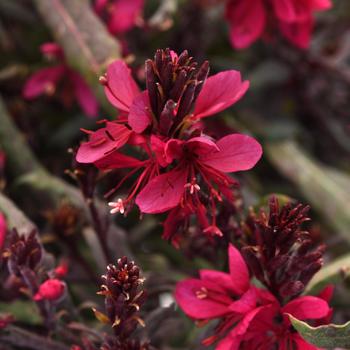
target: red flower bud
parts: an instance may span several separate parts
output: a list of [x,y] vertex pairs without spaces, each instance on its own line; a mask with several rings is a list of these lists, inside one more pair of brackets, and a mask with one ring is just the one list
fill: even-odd
[[34,295],[33,299],[36,301],[39,301],[44,299],[49,300],[55,300],[60,299],[63,295],[65,291],[66,285],[65,287],[65,283],[57,279],[48,279],[40,285],[38,292]]

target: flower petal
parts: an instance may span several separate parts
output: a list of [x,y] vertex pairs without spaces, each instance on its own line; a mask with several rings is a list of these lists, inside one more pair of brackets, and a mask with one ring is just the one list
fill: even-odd
[[139,207],[141,212],[151,214],[164,212],[178,205],[184,192],[184,187],[186,183],[187,175],[187,169],[183,169],[177,170],[175,169],[167,173],[158,176],[152,179],[143,189],[136,198],[136,203]]
[[93,93],[90,88],[82,77],[78,74],[72,71],[71,70],[69,77],[73,84],[74,88],[74,92],[76,96],[78,102],[81,107],[86,114],[91,117],[96,117],[98,112],[98,103]]
[[134,99],[129,112],[128,119],[128,123],[133,130],[137,133],[142,133],[151,123],[151,118],[149,100],[148,91],[144,91],[137,95]]
[[266,14],[263,2],[262,0],[249,0],[239,1],[235,0],[233,1],[229,1],[226,8],[226,17],[229,22],[230,28],[230,39],[233,47],[239,49],[243,49],[248,47],[260,37],[262,36],[265,28],[266,20]]
[[63,75],[66,69],[64,65],[57,66],[51,67],[41,69],[32,75],[26,82],[23,89],[23,97],[27,99],[33,99],[46,92],[51,90],[54,88],[58,81]]
[[282,309],[282,313],[286,313],[290,314],[296,318],[301,320],[310,319],[318,319],[327,316],[330,309],[328,303],[324,300],[320,298],[312,296],[302,296],[287,303]]
[[206,154],[209,152],[214,151],[221,151],[218,147],[215,143],[215,142],[206,137],[200,136],[202,137],[194,137],[187,141],[186,144],[191,150],[193,152],[199,155]]
[[246,292],[249,288],[249,280],[250,282],[249,272],[246,264],[242,256],[236,247],[230,244],[228,249],[229,257],[229,268],[231,276],[233,283],[233,289],[237,295],[241,295]]
[[105,128],[102,128],[92,133],[88,142],[83,143],[79,148],[76,156],[76,160],[81,163],[93,163],[106,156],[110,152],[119,148],[125,144],[128,140],[132,132],[132,131],[123,125],[110,122],[107,122]]
[[0,212],[0,252],[3,247],[6,236],[7,227],[4,215]]
[[97,168],[105,170],[110,169],[130,168],[134,168],[143,166],[145,162],[129,156],[127,156],[121,153],[115,151],[103,158],[98,160],[94,163]]
[[108,23],[108,28],[111,33],[116,34],[121,34],[133,28],[135,25],[137,19],[141,14],[144,4],[144,0],[119,0],[114,2],[113,9],[110,19]]
[[205,83],[197,99],[194,111],[194,118],[202,118],[221,112],[239,100],[246,92],[249,86],[249,82],[247,81],[242,82],[240,72],[233,70],[221,72],[208,78]]
[[236,313],[245,314],[249,312],[256,307],[256,306],[258,299],[257,293],[255,288],[251,287],[236,301],[231,304],[229,308],[232,311]]
[[211,284],[208,282],[206,283],[200,280],[196,279],[187,279],[176,284],[175,298],[178,304],[189,317],[196,319],[210,319],[220,317],[225,315],[229,313],[228,306],[224,304],[217,301],[214,301],[209,298],[199,298],[196,293],[203,288],[209,289]]
[[230,275],[231,274],[224,273],[224,272],[206,269],[201,269],[200,272],[200,276],[201,280],[211,282],[218,287],[219,290],[224,291],[232,291],[232,279]]
[[108,99],[112,105],[124,112],[129,112],[129,109],[134,99],[139,93],[139,89],[136,83],[132,77],[130,70],[123,60],[116,60],[108,66],[107,71],[107,83],[105,87],[105,92]]
[[302,49],[306,49],[309,47],[314,21],[311,16],[303,21],[298,21],[291,23],[281,21],[279,25],[282,33],[291,43],[298,47]]
[[253,138],[249,136],[240,134],[232,134],[226,136],[219,140],[216,144],[220,150],[219,152],[210,152],[200,157],[201,162],[223,172],[233,172],[237,171],[248,170],[255,166],[255,165],[261,157],[262,153],[261,145]]
[[237,350],[240,348],[240,344],[251,323],[257,315],[265,310],[266,306],[262,306],[254,309],[246,314],[243,318],[224,339],[220,342],[216,348],[216,350]]

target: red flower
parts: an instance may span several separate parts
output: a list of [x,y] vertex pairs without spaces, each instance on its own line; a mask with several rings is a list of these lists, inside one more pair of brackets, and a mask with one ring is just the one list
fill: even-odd
[[144,0],[95,0],[95,10],[97,14],[106,20],[108,29],[112,34],[120,35],[132,29],[136,25],[138,20],[140,21],[142,12],[144,5]]
[[27,80],[23,89],[23,94],[24,98],[31,100],[45,93],[51,95],[55,93],[58,85],[62,85],[61,94],[64,103],[71,104],[73,95],[75,97],[79,105],[88,116],[93,117],[97,116],[98,104],[96,99],[90,88],[82,77],[68,66],[64,58],[64,54],[61,48],[56,43],[46,43],[40,46],[41,53],[50,59],[54,59],[60,62],[56,65],[38,70]]
[[217,345],[216,350],[239,350],[277,349],[316,350],[320,348],[318,348],[306,342],[292,327],[287,314],[289,314],[300,320],[319,320],[328,316],[331,310],[327,301],[319,297],[309,296],[301,296],[289,302],[282,307],[277,300],[268,305],[261,306],[247,313],[244,318],[228,335],[228,336]]
[[7,227],[6,223],[5,218],[1,212],[0,213],[0,251],[1,251],[4,245],[5,239],[6,237]]
[[226,8],[226,17],[230,25],[230,37],[233,47],[240,49],[246,48],[266,33],[273,30],[276,26],[285,38],[298,47],[305,48],[309,47],[310,38],[313,27],[313,12],[328,10],[332,5],[331,0],[232,0],[228,0]]
[[215,334],[204,340],[203,344],[208,345],[212,344],[221,337],[225,337],[227,332],[237,323],[237,327],[242,327],[242,322],[246,323],[246,316],[255,311],[257,303],[264,304],[271,303],[274,299],[269,293],[250,285],[249,271],[239,251],[231,244],[228,249],[230,274],[211,270],[200,270],[200,279],[195,279],[191,278],[180,282],[176,285],[175,296],[176,300],[179,305],[188,316],[194,319],[203,321],[221,318],[222,320],[216,328]]
[[46,300],[56,301],[60,299],[64,294],[66,287],[65,283],[60,280],[56,279],[48,279],[40,285],[38,292],[34,295],[33,300],[38,301],[45,299]]
[[[188,200],[201,202],[198,196],[199,186],[196,180],[199,174],[203,180],[212,198],[220,200],[220,196],[213,186],[215,184],[220,187],[228,186],[233,181],[223,173],[226,173],[251,169],[261,157],[262,151],[260,144],[255,140],[249,136],[237,134],[232,134],[224,137],[215,143],[207,137],[195,137],[185,141],[170,139],[165,146],[165,157],[170,163],[174,160],[178,160],[178,165],[172,170],[153,178],[138,195],[135,202],[143,213],[158,213],[166,211],[177,206],[182,199],[184,206]],[[188,196],[194,197],[191,200]]]
[[[216,202],[222,201],[222,196],[232,198],[231,189],[234,182],[226,173],[251,169],[260,158],[262,153],[261,146],[251,137],[237,134],[229,135],[217,141],[213,140],[204,134],[198,121],[206,117],[220,112],[232,105],[244,95],[250,84],[246,81],[242,82],[240,73],[233,70],[222,72],[208,78],[209,65],[206,61],[199,67],[185,51],[179,56],[170,50],[157,50],[154,60],[147,60],[145,64],[147,90],[140,91],[125,63],[117,60],[108,67],[107,74],[100,79],[105,88],[106,97],[121,113],[115,122],[106,122],[106,126],[94,132],[83,130],[90,134],[89,141],[82,144],[77,153],[76,160],[81,163],[93,163],[102,170],[129,168],[131,169],[106,196],[113,194],[133,175],[137,173],[138,177],[126,197],[109,203],[112,208],[111,213],[127,213],[135,201],[143,213],[160,213],[179,207],[176,212],[183,210],[187,215],[196,214],[204,231],[210,234],[221,234],[215,224]],[[140,154],[140,159],[122,154],[125,145],[136,147]],[[174,235],[170,233],[164,236],[169,238]],[[211,222],[205,217],[211,215]],[[205,207],[209,208],[208,215]]]

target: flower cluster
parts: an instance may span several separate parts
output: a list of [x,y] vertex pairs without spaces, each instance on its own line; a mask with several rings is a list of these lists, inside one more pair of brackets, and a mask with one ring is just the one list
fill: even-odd
[[[332,287],[328,287],[318,296],[299,296],[306,284],[321,266],[322,246],[311,249],[313,242],[307,231],[303,231],[300,226],[306,219],[305,215],[308,208],[300,205],[294,206],[288,204],[279,209],[277,198],[271,198],[270,203],[270,213],[261,212],[260,217],[256,218],[251,213],[243,227],[246,231],[248,242],[242,250],[247,257],[248,266],[239,251],[231,244],[228,249],[230,274],[211,270],[201,270],[199,279],[188,279],[177,283],[175,298],[180,306],[188,316],[201,322],[220,318],[213,335],[203,340],[205,346],[218,341],[216,350],[294,349],[303,350],[317,348],[307,343],[292,327],[288,315],[289,314],[299,319],[321,323],[329,321],[332,311],[328,304],[332,294]],[[259,288],[250,283],[249,267],[255,277],[261,281],[267,289]]]
[[[82,144],[78,150],[76,158],[79,163],[94,163],[99,169],[106,170],[129,168],[128,172],[106,196],[113,195],[132,175],[137,174],[137,180],[131,185],[127,196],[110,203],[113,212],[127,213],[135,202],[142,213],[152,214],[169,212],[164,225],[164,237],[175,242],[181,233],[185,232],[190,215],[196,215],[202,231],[210,235],[222,235],[215,222],[217,206],[224,198],[233,199],[232,186],[236,183],[227,173],[251,169],[261,157],[262,151],[260,144],[250,136],[238,134],[231,134],[216,140],[205,134],[202,119],[222,111],[237,102],[248,89],[249,83],[241,80],[240,72],[232,70],[219,73],[208,78],[209,64],[205,61],[200,67],[186,51],[179,55],[170,50],[157,50],[153,60],[147,60],[145,64],[146,90],[140,91],[125,63],[117,60],[109,66],[106,75],[99,79],[105,87],[105,92],[108,99],[121,113],[115,122],[106,121],[106,126],[94,132],[85,130],[89,135],[89,141]],[[138,158],[123,153],[127,144],[140,153]]]
[[58,303],[64,298],[66,290],[66,285],[61,279],[68,270],[62,266],[59,266],[55,269],[51,270],[44,268],[42,262],[44,253],[42,247],[37,238],[36,232],[32,231],[28,236],[20,235],[14,230],[9,233],[3,253],[3,257],[7,263],[7,268],[9,276],[6,285],[9,290],[13,293],[17,290],[30,296],[37,304],[41,314],[45,321],[47,328],[52,329],[55,323],[54,316],[54,312]]
[[68,65],[65,60],[63,51],[59,45],[55,43],[48,42],[41,45],[40,49],[43,55],[49,60],[53,60],[58,62],[57,64],[49,67],[43,68],[34,73],[26,82],[23,89],[23,97],[29,100],[34,99],[43,94],[46,94],[50,96],[56,93],[56,90],[60,89],[60,95],[62,102],[67,106],[71,106],[74,97],[87,116],[92,117],[96,117],[98,110],[98,103],[92,91],[80,74],[71,69]]
[[252,210],[241,228],[243,231],[242,236],[244,241],[242,251],[242,253],[254,274],[270,291],[275,296],[281,301],[294,297],[302,293],[305,287],[315,273],[321,269],[323,263],[322,256],[324,252],[325,246],[315,244],[310,233],[302,228],[302,224],[310,219],[306,216],[310,207],[299,204],[294,206],[289,203],[280,208],[277,197],[272,196],[269,201],[269,215],[263,209],[257,216]]
[[308,48],[314,24],[313,13],[317,11],[323,11],[329,9],[332,5],[331,0],[228,0],[226,7],[226,18],[229,23],[230,29],[230,39],[233,46],[238,49],[243,49],[249,46],[258,39],[263,36],[268,37],[277,30],[289,41],[294,45],[301,48]]
[[94,309],[96,317],[102,322],[112,326],[114,335],[106,337],[105,342],[101,345],[101,350],[149,350],[149,345],[147,342],[143,343],[136,339],[132,339],[132,334],[138,325],[144,326],[144,322],[139,315],[140,306],[144,303],[146,296],[145,292],[141,287],[143,280],[140,276],[140,271],[137,265],[133,262],[129,262],[125,256],[118,260],[117,265],[108,264],[106,274],[102,276],[103,283],[98,294],[105,296],[105,310],[106,314],[100,312]]

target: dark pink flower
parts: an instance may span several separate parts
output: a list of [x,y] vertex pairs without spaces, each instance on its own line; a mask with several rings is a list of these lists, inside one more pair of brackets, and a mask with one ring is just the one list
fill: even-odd
[[58,279],[48,279],[40,285],[38,292],[33,296],[33,300],[38,301],[45,299],[45,300],[56,301],[60,299],[64,295],[66,288],[66,287],[65,283]]
[[191,200],[197,200],[199,205],[201,202],[198,196],[200,189],[197,178],[200,176],[212,197],[220,200],[219,195],[213,184],[224,187],[229,185],[233,181],[223,173],[233,172],[251,169],[255,165],[262,155],[262,150],[260,144],[255,140],[249,136],[237,134],[231,134],[215,142],[206,137],[195,137],[187,141],[183,141],[171,139],[165,144],[165,157],[170,163],[177,159],[178,165],[170,171],[153,178],[139,194],[136,199],[136,203],[142,212],[147,213],[158,213],[166,211],[177,206],[182,200],[185,205],[188,196],[192,196]]
[[239,251],[231,244],[228,249],[229,261],[229,267],[230,273],[226,273],[212,270],[200,270],[200,278],[196,279],[192,278],[179,282],[176,287],[175,294],[175,299],[183,311],[190,317],[196,320],[205,321],[221,318],[221,321],[215,330],[215,334],[204,340],[203,344],[208,345],[212,344],[220,338],[225,337],[236,323],[238,327],[242,327],[241,323],[246,321],[246,316],[255,311],[258,303],[261,305],[269,303],[275,299],[270,294],[251,285],[248,269]]
[[[146,90],[141,91],[133,78],[130,70],[123,61],[118,60],[109,65],[105,76],[100,78],[109,102],[119,110],[120,114],[115,122],[106,122],[106,126],[96,131],[87,132],[90,140],[79,147],[76,158],[79,163],[94,163],[100,170],[131,169],[105,197],[112,195],[134,174],[138,179],[131,185],[127,195],[110,202],[111,212],[127,213],[135,202],[143,213],[161,213],[170,210],[181,214],[183,218],[196,215],[204,232],[210,235],[218,235],[222,234],[215,224],[216,204],[222,201],[222,197],[231,198],[232,186],[236,183],[227,173],[251,169],[261,157],[262,149],[258,142],[251,137],[238,134],[228,135],[217,141],[204,134],[199,121],[226,109],[238,101],[248,89],[249,83],[242,80],[239,72],[232,70],[219,73],[208,78],[209,64],[205,61],[200,67],[185,51],[179,56],[171,50],[157,50],[154,59],[145,62]],[[131,156],[123,154],[128,146],[137,151],[139,155]],[[163,237],[175,236],[169,232]],[[211,215],[211,221],[206,217]]]
[[0,251],[2,250],[5,240],[6,237],[7,227],[6,221],[4,216],[0,211]]
[[228,0],[226,8],[226,18],[229,22],[230,28],[230,37],[233,47],[240,49],[246,48],[266,33],[275,31],[276,29],[280,31],[283,36],[296,46],[302,48],[308,48],[314,21],[313,16],[313,12],[328,10],[332,5],[331,0],[232,0]]
[[216,350],[244,350],[275,349],[317,350],[318,348],[306,342],[292,327],[287,314],[289,314],[300,320],[312,320],[317,321],[327,316],[331,310],[327,301],[319,297],[309,296],[301,296],[289,302],[282,307],[277,300],[268,305],[261,306],[247,313],[242,321],[217,345]]
[[100,16],[106,21],[108,29],[112,34],[119,35],[123,34],[128,31],[135,27],[138,21],[140,22],[143,9],[144,5],[144,0],[95,0],[95,10],[99,16]]
[[62,101],[69,105],[73,95],[84,112],[90,117],[94,117],[97,115],[98,107],[98,103],[92,91],[83,78],[76,72],[69,67],[65,61],[62,49],[56,43],[46,43],[41,46],[41,51],[48,59],[58,61],[59,63],[50,67],[43,68],[34,73],[26,82],[23,89],[23,97],[30,100],[34,99],[43,94],[53,95],[59,89],[61,92]]

